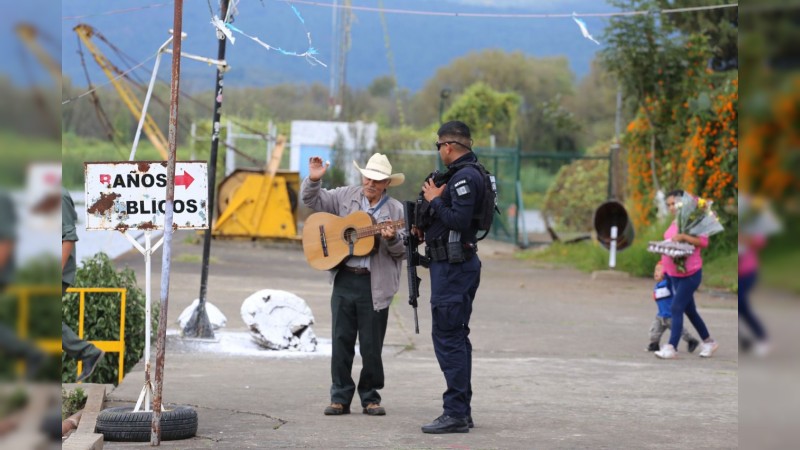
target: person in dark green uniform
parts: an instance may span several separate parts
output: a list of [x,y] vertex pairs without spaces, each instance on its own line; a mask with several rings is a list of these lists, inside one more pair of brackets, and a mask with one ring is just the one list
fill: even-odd
[[[76,271],[76,243],[78,239],[76,228],[77,218],[73,200],[67,190],[62,187],[62,296],[66,293],[66,289],[74,283]],[[62,348],[70,358],[83,361],[83,370],[76,381],[81,382],[88,379],[104,355],[103,351],[87,341],[80,339],[71,328],[62,321]]]

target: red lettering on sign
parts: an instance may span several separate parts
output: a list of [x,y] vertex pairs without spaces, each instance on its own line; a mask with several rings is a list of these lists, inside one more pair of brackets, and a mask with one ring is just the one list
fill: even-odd
[[101,174],[99,175],[100,183],[103,184],[109,184],[111,181],[111,175],[109,174]]

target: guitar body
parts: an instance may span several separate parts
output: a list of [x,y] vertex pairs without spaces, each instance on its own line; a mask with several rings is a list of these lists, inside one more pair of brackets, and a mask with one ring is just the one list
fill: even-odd
[[338,216],[323,212],[314,213],[307,218],[304,224],[302,239],[304,254],[310,266],[319,270],[329,270],[335,267],[350,256],[365,256],[371,253],[376,246],[379,238],[374,234],[359,238],[357,230],[372,227],[375,223],[373,217],[363,211],[357,211],[345,217]]

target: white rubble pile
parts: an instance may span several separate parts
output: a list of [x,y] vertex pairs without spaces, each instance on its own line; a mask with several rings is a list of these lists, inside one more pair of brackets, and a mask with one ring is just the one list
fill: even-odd
[[280,350],[287,349],[308,352],[316,351],[317,339],[311,327],[314,322],[314,317],[309,307],[303,299],[289,292],[280,290],[264,289],[253,294],[244,300],[241,309],[241,315],[243,320],[248,327],[253,340],[262,347],[272,350]]
[[[208,318],[213,330],[217,330],[226,326],[227,320],[226,316],[215,306],[206,300],[205,306]],[[199,299],[195,299],[180,315],[177,320],[181,330],[185,328],[191,318],[192,314],[199,303]]]

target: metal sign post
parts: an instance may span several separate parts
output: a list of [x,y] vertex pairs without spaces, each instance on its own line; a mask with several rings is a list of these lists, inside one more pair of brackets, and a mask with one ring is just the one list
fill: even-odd
[[[153,244],[151,232],[165,229],[166,192],[165,188],[167,177],[165,163],[161,161],[141,161],[137,162],[85,163],[86,185],[86,230],[119,230],[145,258],[145,382],[133,412],[150,411],[153,394],[150,357],[151,323],[151,257],[164,241],[163,237]],[[173,229],[206,229],[209,225],[206,195],[208,191],[207,168],[206,162],[178,162],[177,169],[175,198],[174,203],[175,218]],[[144,234],[144,247],[131,232],[132,229],[142,230]]]
[[[162,269],[160,299],[161,306],[160,310],[156,356],[153,405],[153,413],[151,423],[151,446],[159,446],[161,439],[161,415],[167,320],[169,285],[170,279],[171,245],[173,233],[173,225],[180,223],[174,216],[178,209],[178,205],[175,195],[178,180],[176,162],[179,100],[181,40],[173,40],[168,137],[169,148],[167,166],[164,235],[164,249],[162,253]],[[182,26],[183,0],[175,0],[174,6],[173,23],[174,34],[181,35]],[[203,219],[208,220],[208,209]],[[203,206],[207,208],[207,197]]]

